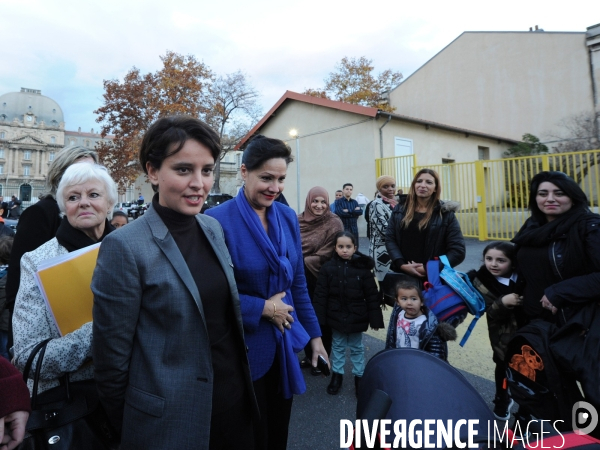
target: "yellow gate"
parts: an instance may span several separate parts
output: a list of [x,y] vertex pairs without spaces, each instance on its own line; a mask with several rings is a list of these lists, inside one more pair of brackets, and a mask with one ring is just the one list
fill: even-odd
[[600,150],[553,154],[493,160],[483,160],[467,163],[457,163],[423,166],[417,166],[414,155],[394,158],[377,159],[377,175],[386,174],[396,177],[397,185],[407,193],[414,175],[419,170],[426,167],[435,170],[440,176],[442,200],[454,200],[460,202],[462,208],[456,213],[464,236],[478,238],[482,240],[510,240],[530,215],[527,207],[529,199],[529,184],[534,175],[545,170],[554,170],[564,172],[575,180],[588,196],[590,206],[596,213],[598,208],[600,187]]

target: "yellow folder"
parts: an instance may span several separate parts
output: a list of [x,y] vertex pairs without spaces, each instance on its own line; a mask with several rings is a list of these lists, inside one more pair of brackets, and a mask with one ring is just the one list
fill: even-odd
[[36,274],[38,285],[54,318],[56,324],[62,336],[74,331],[86,323],[92,321],[93,295],[90,286],[97,259],[100,243],[70,253],[45,260],[39,265]]

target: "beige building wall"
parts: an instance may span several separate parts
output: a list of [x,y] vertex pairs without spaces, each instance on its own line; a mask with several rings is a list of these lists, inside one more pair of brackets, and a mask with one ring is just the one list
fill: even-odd
[[[394,118],[387,122],[387,116],[376,118],[297,101],[288,101],[278,108],[276,114],[256,133],[285,140],[292,149],[295,160],[288,169],[284,194],[292,209],[303,211],[307,193],[313,186],[321,186],[327,189],[332,200],[336,190],[341,188],[347,181],[354,185],[354,198],[359,193],[366,195],[371,201],[374,197],[376,176],[375,161],[383,153],[384,158],[395,156],[395,137],[411,140],[418,165],[438,165],[448,159],[457,162],[472,162],[483,156],[487,159],[499,158],[510,144],[493,139],[417,124]],[[296,140],[289,135],[291,129],[296,129],[300,137],[298,141],[300,149],[300,208],[298,208],[297,185],[297,163]],[[358,222],[360,236],[366,236],[366,223],[363,216]],[[486,150],[480,154],[480,148]]]
[[[520,140],[525,133],[531,133],[545,140],[561,132],[558,125],[562,120],[594,109],[586,33],[546,32],[465,32],[425,64],[390,93],[390,104],[397,108],[396,113],[514,139]],[[596,72],[596,85],[600,87],[600,81]]]
[[378,155],[378,140],[374,119],[360,115],[295,101],[288,101],[277,110],[276,118],[270,120],[258,133],[286,141],[292,149],[295,160],[288,169],[284,194],[291,207],[298,212],[297,187],[297,169],[296,140],[290,137],[290,130],[295,129],[299,132],[300,162],[300,211],[304,210],[305,200],[309,190],[315,186],[321,186],[327,189],[331,200],[336,190],[342,188],[343,184],[348,182],[354,185],[354,198],[360,191],[371,200],[375,182],[375,159]]
[[[456,132],[432,127],[427,128],[423,125],[397,120],[393,120],[383,128],[384,157],[390,157],[395,156],[395,137],[413,140],[413,150],[417,160],[417,165],[421,166],[442,164],[446,162],[471,162],[480,159],[500,159],[510,145],[506,142],[465,133]],[[377,125],[379,128],[385,121],[385,117],[378,118]],[[485,151],[480,155],[480,149]]]

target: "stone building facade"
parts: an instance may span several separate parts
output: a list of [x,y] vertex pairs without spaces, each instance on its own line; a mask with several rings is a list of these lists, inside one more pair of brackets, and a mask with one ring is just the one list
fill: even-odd
[[4,197],[16,195],[26,204],[37,200],[37,194],[44,192],[49,164],[63,147],[65,142],[64,117],[63,112],[58,103],[48,97],[42,95],[40,90],[21,88],[20,92],[8,93],[0,96],[0,185],[1,193]]
[[[19,91],[0,95],[0,194],[6,198],[15,195],[22,200],[24,208],[38,200],[38,195],[47,191],[46,184],[48,171],[50,164],[61,149],[72,146],[95,148],[98,142],[110,140],[112,136],[102,138],[99,132],[92,129],[88,133],[80,129],[73,131],[66,130],[63,111],[56,101],[42,94],[41,90],[24,88]],[[241,184],[238,174],[241,160],[241,152],[233,151],[227,154],[221,162],[221,192],[235,195]],[[152,198],[153,192],[143,173],[130,187],[119,193],[119,202],[135,201],[141,193],[148,202]]]

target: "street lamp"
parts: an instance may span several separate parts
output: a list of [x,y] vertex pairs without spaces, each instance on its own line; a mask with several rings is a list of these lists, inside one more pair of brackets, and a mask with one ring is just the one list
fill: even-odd
[[296,144],[296,157],[297,179],[297,211],[299,215],[301,211],[300,194],[300,152],[299,137],[299,133],[297,129],[292,129],[288,132],[292,138],[295,138]]

